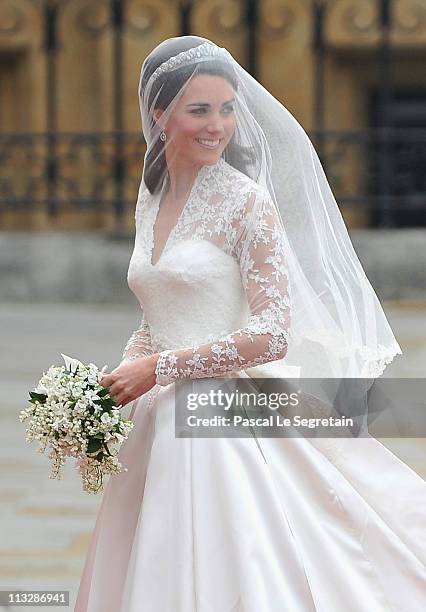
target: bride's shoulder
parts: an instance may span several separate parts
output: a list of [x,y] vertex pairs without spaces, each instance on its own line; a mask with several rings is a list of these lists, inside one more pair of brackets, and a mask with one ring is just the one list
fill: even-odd
[[142,179],[139,189],[135,209],[135,215],[134,213],[135,220],[138,224],[140,222],[143,216],[144,210],[146,208],[147,204],[153,197],[145,184],[144,180]]
[[152,197],[152,195],[148,189],[145,183],[144,179],[142,179],[138,195],[138,202],[143,203],[145,203],[150,196]]
[[221,165],[221,169],[223,176],[223,180],[222,184],[228,191],[228,199],[230,203],[236,205],[240,209],[244,209],[248,212],[256,205],[263,201],[269,199],[269,195],[266,189],[242,171],[222,159]]
[[267,193],[264,187],[259,184],[241,170],[232,165],[222,158],[220,164],[220,169],[227,185],[233,187],[232,191],[236,191],[247,196],[251,194],[262,197]]

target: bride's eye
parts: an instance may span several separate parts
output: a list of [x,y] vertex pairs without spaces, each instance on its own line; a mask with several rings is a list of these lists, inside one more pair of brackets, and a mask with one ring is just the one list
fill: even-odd
[[[199,108],[189,111],[193,114],[204,114],[207,110],[208,109],[202,108]],[[229,114],[234,111],[234,107],[232,106],[228,106],[223,108],[224,109],[222,110],[226,112],[226,114]]]

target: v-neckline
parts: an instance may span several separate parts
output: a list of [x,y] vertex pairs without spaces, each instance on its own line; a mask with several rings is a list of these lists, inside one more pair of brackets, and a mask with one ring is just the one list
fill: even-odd
[[193,182],[187,199],[179,215],[175,224],[170,231],[157,260],[154,264],[152,259],[154,254],[155,240],[154,228],[158,218],[161,198],[162,190],[161,188],[154,200],[154,207],[150,229],[150,237],[149,262],[152,268],[155,268],[159,263],[167,249],[172,237],[176,232],[178,227],[180,224],[184,214],[192,199],[196,188],[204,177],[207,169],[212,168],[210,165],[204,165],[199,170]]

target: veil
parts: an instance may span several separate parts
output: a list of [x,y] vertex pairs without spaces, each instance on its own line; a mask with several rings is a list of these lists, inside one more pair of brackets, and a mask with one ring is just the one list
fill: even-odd
[[[339,209],[317,154],[307,134],[291,113],[240,65],[227,50],[204,38],[192,35],[166,39],[147,56],[142,66],[139,84],[139,99],[143,132],[147,145],[142,182],[152,195],[166,188],[168,180],[166,156],[173,139],[167,132],[174,108],[190,82],[200,74],[222,75],[232,86],[235,94],[235,131],[223,153],[225,161],[239,170],[267,192],[280,218],[290,289],[292,313],[287,352],[284,358],[277,361],[277,373],[286,371],[282,366],[298,366],[303,377],[356,378],[374,378],[380,376],[396,354],[402,354],[379,301],[356,255]],[[247,223],[256,224],[256,214]]]

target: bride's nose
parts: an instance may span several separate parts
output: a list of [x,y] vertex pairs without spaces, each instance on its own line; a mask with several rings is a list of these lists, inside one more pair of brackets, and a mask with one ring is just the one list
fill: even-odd
[[223,120],[220,116],[216,116],[211,119],[206,127],[206,131],[213,134],[222,133],[224,132],[223,125]]

